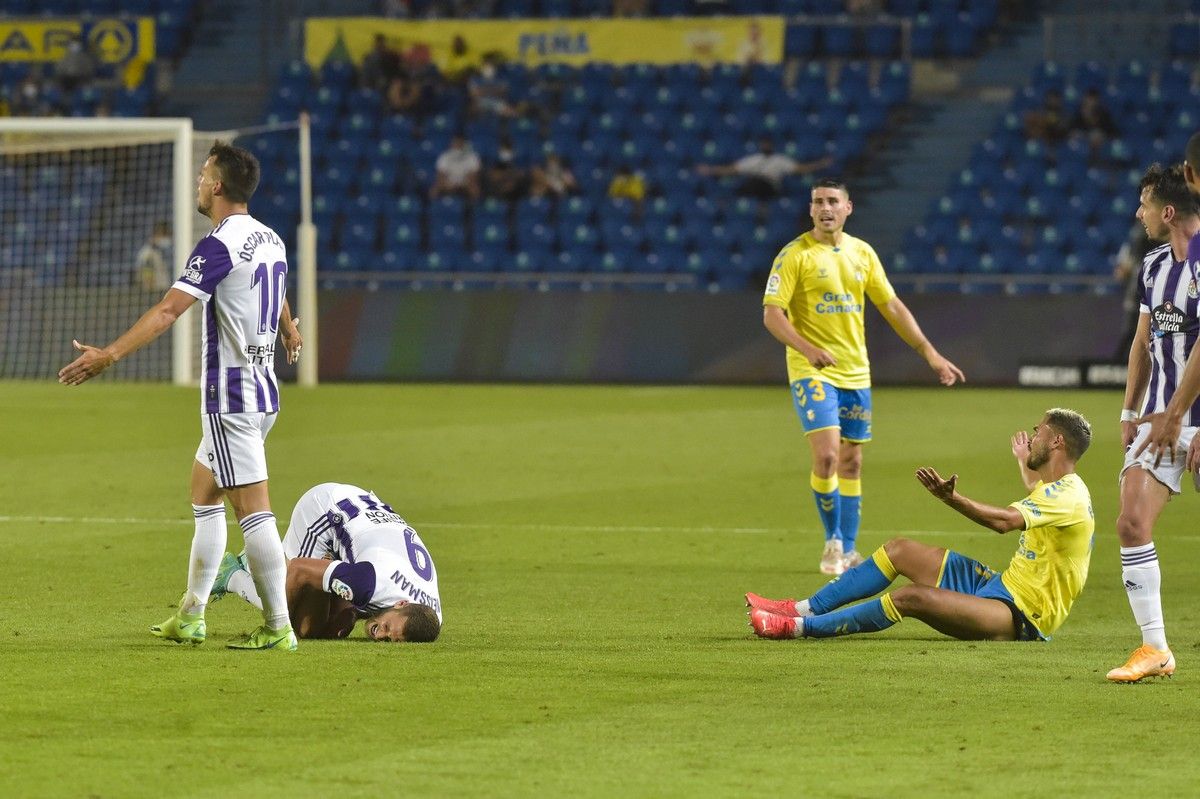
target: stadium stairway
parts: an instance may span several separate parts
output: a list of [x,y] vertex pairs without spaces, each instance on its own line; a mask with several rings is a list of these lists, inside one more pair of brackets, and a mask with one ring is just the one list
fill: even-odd
[[286,54],[285,34],[266,31],[269,20],[268,4],[238,0],[211,0],[207,4],[189,49],[179,63],[164,114],[170,116],[191,116],[198,129],[218,130],[255,124],[260,119],[272,76],[276,73]]
[[854,179],[856,213],[867,227],[857,229],[886,260],[902,249],[904,235],[923,220],[929,204],[945,192],[945,187],[969,159],[973,145],[989,135],[999,115],[1008,109],[1014,86],[1021,86],[1043,55],[1041,23],[1032,20],[1013,23],[997,45],[990,48],[960,76],[956,87],[948,91],[923,93],[915,83],[913,102],[904,120],[890,133],[891,144],[872,157],[861,176]]

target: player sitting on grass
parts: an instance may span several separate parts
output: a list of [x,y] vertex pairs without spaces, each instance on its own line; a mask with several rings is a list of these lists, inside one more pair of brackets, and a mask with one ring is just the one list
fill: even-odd
[[[349,635],[359,617],[366,617],[366,635],[376,641],[432,642],[440,633],[442,616],[435,566],[416,531],[372,492],[349,484],[324,483],[307,491],[296,504],[283,543],[287,564],[287,598],[292,625],[300,638],[341,638]],[[243,557],[226,553],[211,594],[213,600],[235,592],[256,607],[261,606],[256,583]]]
[[[990,506],[967,498],[956,491],[957,474],[944,481],[933,468],[921,467],[915,475],[931,494],[976,523],[1001,533],[1022,529],[1016,552],[1007,570],[1000,573],[958,553],[900,538],[891,540],[860,565],[853,568],[806,600],[769,600],[752,593],[745,595],[754,634],[766,638],[827,637],[886,629],[909,615],[947,635],[964,640],[1043,640],[1062,624],[1086,580],[1093,542],[1094,522],[1089,492],[1074,467],[1091,442],[1091,426],[1078,412],[1051,408],[1035,428],[1032,440],[1023,430],[1012,438],[1012,450],[1030,495],[1005,507]],[[852,602],[871,597],[886,588],[901,574],[913,582],[877,599],[837,610]]]

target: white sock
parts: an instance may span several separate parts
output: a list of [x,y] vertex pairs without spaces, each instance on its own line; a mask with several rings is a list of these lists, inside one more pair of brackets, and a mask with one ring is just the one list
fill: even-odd
[[228,584],[228,591],[238,595],[258,609],[262,609],[263,605],[252,576],[247,570],[237,570],[230,577]]
[[280,629],[290,624],[289,620],[285,589],[287,566],[274,514],[268,511],[249,514],[238,522],[242,528],[250,570],[258,594],[262,601],[264,620],[267,626],[273,629]]
[[794,603],[796,611],[799,617],[804,617],[813,615],[809,605],[809,600],[805,599],[806,600],[801,600]]
[[190,553],[188,585],[181,611],[190,614],[203,614],[225,550],[227,537],[224,504],[207,506],[192,505],[194,520],[194,532]]
[[1168,649],[1161,605],[1161,574],[1155,546],[1152,542],[1141,546],[1120,548],[1122,564],[1122,577],[1133,614],[1142,631],[1143,643],[1161,650]]

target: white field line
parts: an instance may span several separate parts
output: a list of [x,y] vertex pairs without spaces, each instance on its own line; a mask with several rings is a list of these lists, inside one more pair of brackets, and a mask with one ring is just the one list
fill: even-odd
[[[560,532],[595,533],[648,533],[757,534],[814,533],[818,530],[760,527],[683,526],[544,524],[435,522],[427,521],[414,526],[425,529]],[[193,519],[124,517],[20,516],[0,515],[0,524],[87,524],[173,526],[192,526]],[[905,536],[933,536],[988,535],[987,531],[970,529],[956,531],[918,530],[905,531],[864,529],[865,533],[881,533]],[[280,519],[280,527],[286,530],[286,520]]]
[[[486,523],[439,522],[427,521],[413,525],[418,529],[475,530],[496,531],[564,533],[724,534],[743,535],[795,534],[800,535],[816,534],[821,532],[814,528],[797,528],[697,526],[605,525]],[[121,517],[22,516],[0,515],[0,524],[85,524],[171,526],[192,526],[193,519]],[[876,528],[864,528],[861,532],[869,535],[898,536],[919,539],[923,537],[991,537],[998,534],[983,529],[966,527],[958,530],[899,530]],[[1170,533],[1165,536],[1173,540],[1191,541],[1200,540],[1200,534]],[[280,531],[287,530],[287,520],[279,519]],[[1015,540],[1015,536],[1005,536]]]

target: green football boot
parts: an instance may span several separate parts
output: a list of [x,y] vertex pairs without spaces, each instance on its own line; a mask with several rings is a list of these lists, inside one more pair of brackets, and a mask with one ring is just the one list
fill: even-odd
[[209,597],[209,602],[218,601],[228,593],[228,584],[231,576],[237,571],[245,568],[239,556],[226,552],[222,559],[212,588]]
[[228,648],[243,650],[264,650],[275,649],[289,651],[297,651],[297,639],[290,624],[280,629],[272,629],[264,625],[259,627],[251,633],[234,640],[227,644]]
[[180,643],[189,643],[195,645],[203,643],[206,638],[206,625],[203,614],[187,614],[180,611],[164,622],[150,627],[151,633],[157,637]]

